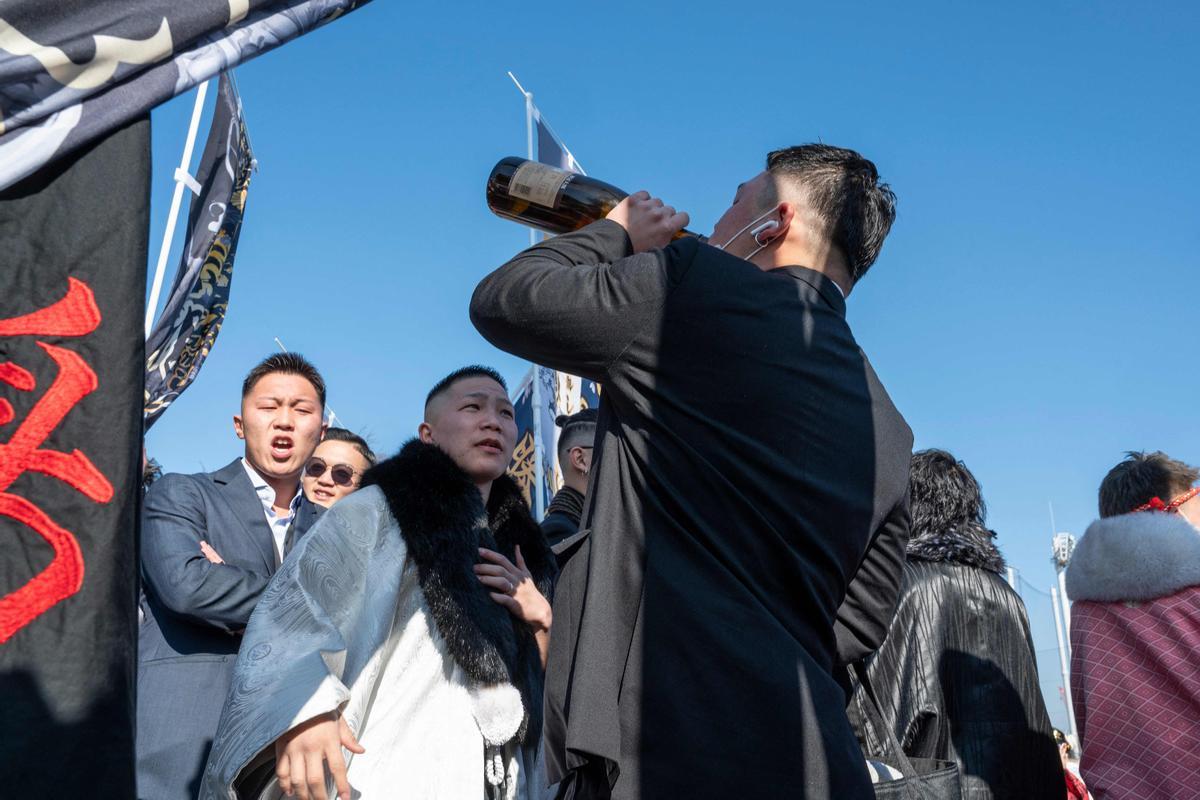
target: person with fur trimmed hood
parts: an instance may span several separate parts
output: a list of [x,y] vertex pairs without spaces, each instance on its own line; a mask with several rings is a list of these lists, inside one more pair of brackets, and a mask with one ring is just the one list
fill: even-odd
[[1095,800],[1180,800],[1200,796],[1200,487],[1194,487],[1200,470],[1161,453],[1132,452],[1103,479],[1099,492],[1100,519],[1090,525],[1076,548],[1065,575],[1066,589],[1071,600],[1072,696],[1082,751],[1080,770]]
[[542,692],[551,618],[550,593],[556,571],[554,559],[515,482],[505,474],[516,441],[516,427],[504,380],[490,368],[471,366],[448,375],[429,392],[418,437],[364,475],[361,489],[337,503],[293,550],[265,592],[248,626],[201,788],[200,798],[340,798],[444,797],[513,800],[540,797],[545,789],[541,762]]
[[[993,542],[996,534],[985,526],[986,508],[978,481],[964,464],[947,451],[933,449],[916,452],[912,457],[910,479],[912,524],[899,603],[888,636],[866,670],[884,716],[908,757],[939,759],[958,763],[963,797],[974,799],[1060,800],[1067,795],[1060,759],[1041,692],[1028,620],[1022,600],[1002,577],[1006,563]],[[850,711],[867,753],[886,753],[887,748],[863,721],[865,714],[863,689],[857,688]]]

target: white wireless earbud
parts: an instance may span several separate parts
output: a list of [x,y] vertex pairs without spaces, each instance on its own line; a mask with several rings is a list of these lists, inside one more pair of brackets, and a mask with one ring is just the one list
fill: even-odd
[[739,236],[748,231],[759,248],[743,258],[748,260],[755,254],[767,246],[767,244],[759,240],[760,235],[769,230],[774,230],[780,228],[780,222],[773,220],[769,220],[750,229],[757,222],[775,211],[773,209],[757,217],[732,236],[722,245],[718,245],[716,249],[725,250]]
[[775,230],[779,228],[779,222],[773,220],[769,220],[752,229],[750,233],[756,244],[763,248],[767,245],[758,238],[763,233],[770,230]]

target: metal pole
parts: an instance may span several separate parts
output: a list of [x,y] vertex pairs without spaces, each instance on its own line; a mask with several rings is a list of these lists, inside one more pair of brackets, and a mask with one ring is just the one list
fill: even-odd
[[543,368],[535,364],[532,368],[533,381],[531,389],[531,404],[533,411],[534,455],[534,469],[535,491],[533,495],[533,508],[536,520],[540,521],[543,517],[545,504],[542,492],[545,472],[544,468],[545,452],[541,420],[542,416],[541,379],[541,372]]
[[1010,586],[1014,591],[1017,591],[1015,568],[1009,566],[1007,569],[1007,581]]
[[[534,410],[533,421],[535,449],[534,458],[534,474],[536,489],[534,496],[534,507],[535,519],[541,520],[544,514],[544,505],[543,491],[545,472],[545,451],[542,426],[541,367],[534,363],[531,403]],[[525,91],[527,138],[527,158],[534,161],[533,138],[533,94]],[[537,232],[530,227],[529,232],[529,242],[531,247],[537,243]]]
[[[534,489],[532,496],[535,519],[540,521],[544,513],[545,504],[542,492],[544,483],[545,466],[544,445],[541,418],[542,414],[541,395],[541,367],[533,363],[532,367],[531,404],[533,412],[534,456]],[[508,74],[525,98],[527,158],[534,161],[533,124],[534,105],[532,93],[525,90],[510,70]],[[533,247],[537,242],[537,234],[534,228],[529,228],[529,244]]]
[[1075,549],[1075,538],[1067,532],[1058,532],[1053,535],[1052,542],[1053,562],[1056,568],[1058,588],[1062,605],[1062,613],[1068,656],[1070,655],[1070,604],[1065,585],[1065,573]]
[[144,334],[147,339],[151,332],[160,296],[166,265],[172,242],[185,184],[181,178],[181,174],[187,174],[190,166],[193,149],[208,87],[210,80],[199,85],[179,168],[176,172],[176,183],[169,212],[167,225],[160,251],[145,316]]
[[1065,647],[1061,614],[1057,587],[1051,586],[1051,593],[1055,622],[1062,678],[1064,683],[1063,690],[1064,701],[1067,710],[1070,729],[1070,734],[1074,737],[1074,741],[1078,741],[1078,736],[1071,692],[1070,681],[1069,665]]
[[[531,92],[526,91],[512,72],[508,71],[508,75],[525,99],[526,117],[527,160],[534,160],[533,116],[535,107],[533,101],[533,96]],[[529,227],[530,247],[537,243],[535,229]]]
[[1062,609],[1062,615],[1065,633],[1065,639],[1068,659],[1071,655],[1070,632],[1070,602],[1066,592],[1065,579],[1065,568],[1058,570],[1058,583]]
[[[527,157],[530,161],[534,160],[533,129],[533,113],[534,109],[533,96],[531,92],[525,92],[526,108],[527,148]],[[537,233],[533,228],[529,228],[529,241],[531,247],[537,243]]]

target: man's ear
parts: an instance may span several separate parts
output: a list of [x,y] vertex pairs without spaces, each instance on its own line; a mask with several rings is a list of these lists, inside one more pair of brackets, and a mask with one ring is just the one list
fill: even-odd
[[242,416],[234,414],[233,419],[233,423],[236,436],[240,439],[245,439]]
[[432,429],[428,422],[422,422],[418,427],[418,437],[421,442],[425,444],[434,444]]
[[779,217],[778,226],[773,229],[763,232],[759,238],[761,244],[768,245],[778,240],[785,238],[795,215],[795,207],[793,203],[785,201],[776,206]]
[[587,470],[587,465],[585,462],[585,450],[581,447],[572,447],[569,452],[571,465],[578,471],[585,474]]
[[323,421],[320,432],[320,436],[319,441],[323,441],[325,439],[329,426],[328,421]]

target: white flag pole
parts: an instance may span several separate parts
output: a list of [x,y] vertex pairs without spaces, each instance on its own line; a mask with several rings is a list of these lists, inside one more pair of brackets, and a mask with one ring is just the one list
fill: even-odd
[[170,251],[184,187],[195,187],[195,181],[191,178],[189,171],[194,145],[210,80],[197,86],[197,93],[183,153],[180,164],[174,175],[176,183],[154,277],[150,297],[147,305],[144,328],[146,339],[150,335],[160,297],[167,259]]
[[[533,116],[534,110],[533,97],[532,93],[526,93],[525,97],[526,101],[527,150],[527,158],[531,161],[535,160],[533,145]],[[537,243],[537,233],[534,229],[530,228],[529,232],[530,242],[531,246]]]
[[[525,90],[513,73],[509,70],[508,75],[525,99],[526,121],[527,159],[531,161],[535,160],[533,141],[533,124],[534,106],[532,93]],[[529,231],[530,247],[537,243],[537,232],[531,227]]]
[[[534,454],[534,489],[532,496],[535,519],[540,521],[544,513],[544,499],[542,493],[545,470],[545,451],[541,419],[542,410],[541,383],[541,368],[534,363],[532,370],[533,380],[531,388],[531,404],[533,412]],[[534,112],[533,95],[524,89],[510,70],[507,74],[521,92],[525,99],[526,123],[527,157],[531,161],[535,159],[533,147],[533,116]],[[537,232],[531,227],[529,233],[530,246],[537,244]]]
[[[534,507],[535,519],[540,521],[544,513],[543,489],[545,470],[545,445],[541,421],[542,413],[541,368],[535,364],[531,400],[534,411],[533,419],[535,450],[535,467],[534,474],[536,490],[534,494]],[[527,158],[534,161],[533,142],[533,94],[525,91],[527,138]],[[537,244],[537,232],[531,228],[529,232],[530,246]]]

